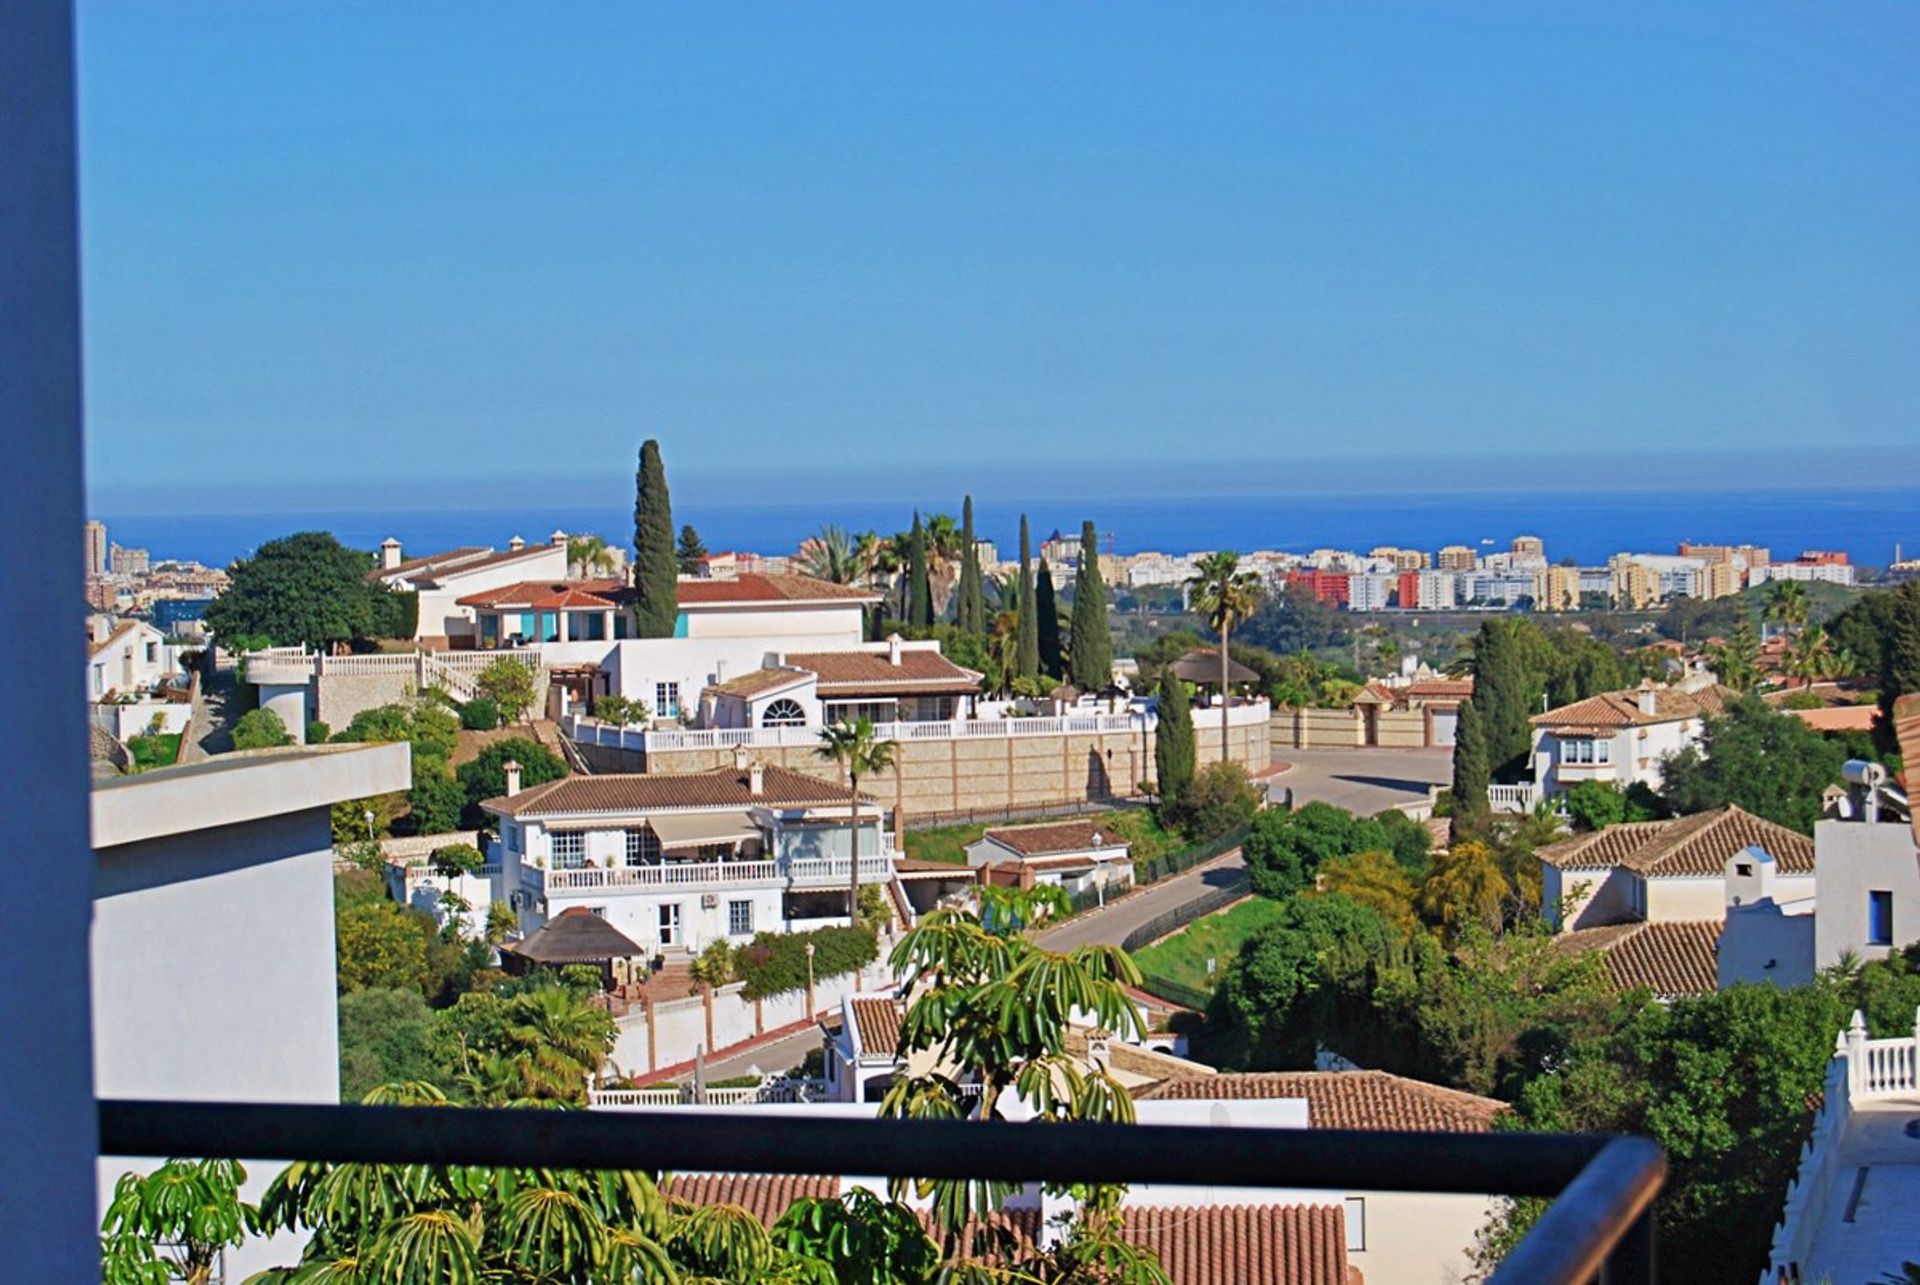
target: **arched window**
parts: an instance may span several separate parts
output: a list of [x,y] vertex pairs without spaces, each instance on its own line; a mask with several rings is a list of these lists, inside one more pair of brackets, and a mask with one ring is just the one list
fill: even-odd
[[782,698],[773,701],[766,706],[762,713],[761,722],[763,727],[789,727],[804,726],[807,720],[804,708],[797,702],[791,699]]

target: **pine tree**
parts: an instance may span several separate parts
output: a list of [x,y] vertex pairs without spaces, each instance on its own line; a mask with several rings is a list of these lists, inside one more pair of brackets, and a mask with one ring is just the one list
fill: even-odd
[[1168,667],[1162,673],[1157,693],[1157,722],[1155,740],[1157,791],[1162,809],[1177,804],[1193,780],[1196,763],[1196,749],[1189,688]]
[[1040,670],[1043,675],[1057,681],[1064,678],[1064,661],[1058,609],[1054,584],[1048,564],[1043,557],[1039,562],[1035,583],[1034,612],[1037,623],[1037,646]]
[[986,623],[982,569],[979,561],[973,518],[973,502],[968,495],[963,501],[962,530],[962,564],[956,602],[956,619],[961,632],[977,637],[984,636]]
[[1100,572],[1095,524],[1090,520],[1083,523],[1080,562],[1075,582],[1069,642],[1070,677],[1074,685],[1085,691],[1095,692],[1106,689],[1112,682],[1112,641],[1108,623],[1106,589]]
[[909,539],[908,558],[908,593],[907,619],[911,627],[930,630],[934,623],[934,610],[928,565],[926,533],[920,516],[916,510]]
[[1471,700],[1460,705],[1456,727],[1451,790],[1453,814],[1453,836],[1456,841],[1477,829],[1489,813],[1488,790],[1492,778],[1484,726],[1478,709]]
[[708,551],[697,531],[690,523],[680,527],[676,556],[679,573],[683,575],[693,576],[699,574],[699,564],[708,557]]
[[1016,655],[1016,678],[1037,679],[1039,672],[1038,624],[1034,606],[1035,582],[1032,564],[1028,518],[1022,514],[1019,532],[1019,567],[1020,603]]
[[650,438],[641,447],[636,479],[634,587],[636,591],[635,608],[640,638],[672,637],[676,625],[678,564],[668,489],[658,441]]
[[1920,582],[1906,582],[1888,595],[1885,606],[1878,665],[1881,719],[1876,731],[1889,751],[1897,749],[1893,733],[1893,704],[1900,696],[1920,691]]

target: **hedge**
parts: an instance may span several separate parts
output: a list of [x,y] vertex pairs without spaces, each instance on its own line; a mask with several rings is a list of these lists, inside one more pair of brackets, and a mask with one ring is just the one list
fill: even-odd
[[735,953],[735,973],[745,983],[744,994],[747,999],[761,999],[805,988],[808,978],[807,943],[815,947],[811,970],[815,981],[852,972],[872,962],[879,955],[875,934],[859,927],[826,927],[802,933],[789,934],[762,932]]
[[1197,865],[1221,856],[1239,846],[1246,836],[1248,830],[1241,828],[1214,839],[1195,844],[1142,861],[1135,860],[1135,883],[1139,885],[1150,884],[1170,875],[1181,873]]

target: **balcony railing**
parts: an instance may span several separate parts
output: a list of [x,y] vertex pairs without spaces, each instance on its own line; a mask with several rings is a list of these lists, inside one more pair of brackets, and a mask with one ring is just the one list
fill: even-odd
[[1488,801],[1490,810],[1499,813],[1531,813],[1538,797],[1538,787],[1534,783],[1525,782],[1517,784],[1495,784],[1488,787]]
[[1583,1285],[1598,1276],[1609,1285],[1645,1285],[1656,1280],[1652,1207],[1667,1168],[1660,1149],[1645,1139],[1514,1133],[1454,1134],[1226,1127],[794,1118],[771,1130],[760,1116],[727,1111],[597,1112],[129,1101],[100,1102],[100,1151],[113,1156],[188,1156],[255,1160],[804,1174],[858,1174],[878,1177],[1410,1191],[1555,1197],[1552,1204],[1489,1279],[1489,1285]]
[[[664,888],[779,883],[794,887],[843,886],[850,880],[850,857],[810,859],[712,862],[667,862],[634,867],[547,869],[525,865],[521,866],[521,884],[542,893],[585,891],[638,891]],[[889,852],[860,858],[861,881],[877,883],[891,879],[893,867]]]

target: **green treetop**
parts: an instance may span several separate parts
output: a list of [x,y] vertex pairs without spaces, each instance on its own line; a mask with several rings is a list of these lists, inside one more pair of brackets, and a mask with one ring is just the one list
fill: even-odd
[[676,552],[676,561],[680,575],[698,575],[700,563],[708,557],[708,551],[696,529],[691,524],[681,525]]
[[1035,583],[1032,564],[1028,518],[1023,514],[1020,521],[1019,536],[1019,607],[1015,678],[1037,678],[1040,671],[1038,624],[1035,600]]
[[1052,574],[1046,561],[1043,557],[1039,562],[1035,581],[1034,612],[1037,623],[1037,645],[1041,673],[1048,678],[1057,680],[1064,677],[1064,660],[1058,608]]
[[1463,835],[1476,829],[1485,821],[1489,809],[1488,794],[1491,778],[1485,731],[1477,705],[1470,700],[1461,705],[1456,726],[1451,789],[1454,833]]
[[1190,694],[1186,685],[1168,668],[1162,672],[1157,698],[1157,723],[1155,741],[1157,791],[1163,810],[1176,806],[1193,780],[1196,764],[1196,751]]
[[986,627],[983,578],[976,544],[972,499],[968,495],[963,501],[961,568],[957,600],[957,623],[962,632],[983,637]]
[[908,572],[908,597],[907,616],[909,625],[916,628],[931,628],[934,622],[934,606],[929,573],[927,535],[919,514],[916,510],[907,542]]
[[1095,524],[1089,519],[1083,525],[1080,558],[1075,583],[1069,637],[1070,678],[1074,685],[1085,691],[1095,692],[1105,689],[1112,682],[1112,641],[1107,618],[1107,595],[1100,569]]
[[658,442],[650,438],[642,444],[636,478],[634,586],[636,591],[635,609],[638,620],[638,635],[643,638],[672,637],[676,623],[678,563],[668,488]]

